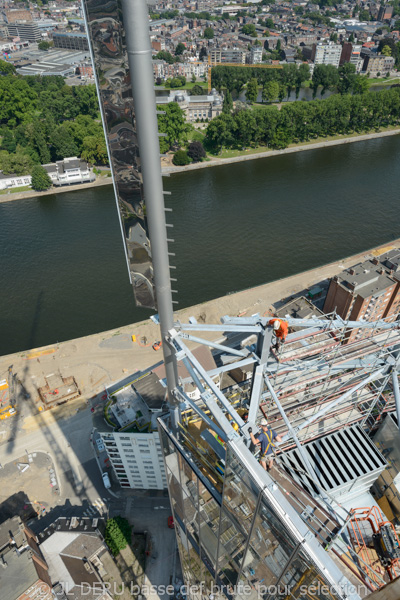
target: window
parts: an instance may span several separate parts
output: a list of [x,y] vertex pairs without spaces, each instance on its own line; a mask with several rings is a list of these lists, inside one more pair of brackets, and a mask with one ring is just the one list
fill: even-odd
[[151,453],[150,450],[141,450],[139,451],[143,454],[149,454]]

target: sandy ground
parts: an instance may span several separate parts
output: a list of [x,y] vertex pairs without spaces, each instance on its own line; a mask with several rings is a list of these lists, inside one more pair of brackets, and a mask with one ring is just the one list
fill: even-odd
[[[153,351],[151,344],[159,338],[159,328],[149,319],[120,328],[28,351],[0,357],[0,379],[6,378],[9,365],[13,364],[13,371],[22,382],[25,390],[30,396],[30,403],[33,409],[24,415],[24,421],[18,424],[26,431],[36,429],[35,408],[39,406],[37,389],[44,384],[44,377],[58,371],[63,377],[74,376],[82,393],[82,399],[70,403],[51,411],[41,412],[41,422],[57,420],[74,414],[97,394],[101,394],[110,383],[115,382],[132,373],[145,369],[162,360],[162,351]],[[372,249],[336,262],[280,280],[219,298],[175,312],[176,319],[186,323],[191,315],[200,322],[219,323],[222,315],[241,316],[256,313],[271,314],[273,304],[292,296],[301,294],[314,285],[331,277],[342,270],[358,262],[373,251]],[[12,419],[1,421],[4,429],[11,425]],[[221,335],[203,334],[206,339],[217,339]],[[400,246],[400,238],[392,243],[390,247]],[[139,344],[143,338],[147,338],[147,346]],[[379,252],[389,247],[381,246]],[[131,340],[134,334],[136,341]]]

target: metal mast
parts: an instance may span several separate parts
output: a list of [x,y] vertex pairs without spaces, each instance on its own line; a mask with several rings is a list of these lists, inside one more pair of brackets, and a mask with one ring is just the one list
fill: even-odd
[[157,305],[159,314],[168,391],[168,395],[173,425],[178,419],[178,405],[173,393],[177,383],[177,372],[175,351],[166,340],[167,332],[174,326],[173,309],[168,252],[162,178],[161,174],[157,116],[150,43],[148,10],[146,0],[122,0],[121,4],[126,37],[126,41],[139,144],[144,193],[150,237]]

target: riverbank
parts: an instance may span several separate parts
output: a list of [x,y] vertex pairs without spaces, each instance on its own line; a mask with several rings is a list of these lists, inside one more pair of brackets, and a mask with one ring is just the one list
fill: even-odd
[[24,192],[10,193],[0,196],[0,203],[10,202],[10,201],[26,199],[34,197],[39,197],[69,192],[81,190],[86,190],[106,185],[112,185],[112,179],[107,177],[98,177],[94,182],[79,184],[74,184],[65,186],[53,187],[50,189],[45,191],[39,192],[32,189],[28,191]]
[[249,150],[241,155],[222,158],[213,158],[200,163],[190,164],[182,167],[176,166],[164,166],[162,172],[166,174],[177,173],[240,162],[275,156],[279,156],[307,150],[313,150],[357,142],[366,141],[378,138],[391,136],[400,134],[400,128],[367,134],[350,136],[336,137],[334,139],[317,142],[309,142],[300,144],[292,145],[283,150],[274,150],[264,151],[261,149]]
[[[159,337],[159,328],[147,317],[145,320],[119,328],[27,351],[0,357],[0,378],[7,378],[9,364],[13,364],[13,372],[22,377],[25,389],[35,401],[38,393],[38,388],[46,384],[45,377],[56,372],[63,377],[74,377],[78,383],[83,398],[89,398],[101,392],[106,386],[123,378],[132,373],[146,369],[162,360],[162,353],[153,351],[152,345]],[[190,316],[194,316],[199,322],[219,323],[222,315],[242,316],[257,313],[264,315],[273,313],[273,306],[289,298],[305,294],[309,288],[339,273],[344,269],[364,260],[366,256],[373,254],[377,255],[392,248],[400,246],[400,238],[390,243],[351,256],[335,262],[282,279],[225,296],[177,311],[174,318],[187,323]],[[71,410],[69,404],[58,409],[60,416],[64,416]],[[221,335],[210,332],[201,335],[206,339],[217,339]],[[187,343],[193,349],[194,343]]]

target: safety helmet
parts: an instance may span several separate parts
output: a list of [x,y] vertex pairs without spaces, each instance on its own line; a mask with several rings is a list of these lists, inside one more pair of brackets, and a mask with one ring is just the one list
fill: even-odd
[[280,328],[280,324],[279,320],[275,320],[274,323],[273,328],[274,326],[274,330],[276,330]]

